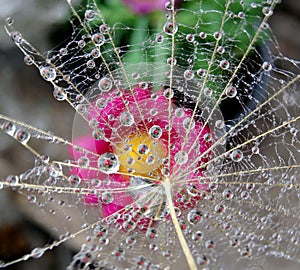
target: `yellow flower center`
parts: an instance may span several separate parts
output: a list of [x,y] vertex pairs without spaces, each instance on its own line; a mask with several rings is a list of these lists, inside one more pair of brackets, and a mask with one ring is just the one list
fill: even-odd
[[163,160],[166,155],[165,147],[159,140],[151,138],[146,132],[141,134],[135,134],[129,137],[126,141],[122,143],[118,143],[114,151],[118,156],[120,164],[120,171],[126,172],[130,171],[138,175],[147,175],[162,166]]

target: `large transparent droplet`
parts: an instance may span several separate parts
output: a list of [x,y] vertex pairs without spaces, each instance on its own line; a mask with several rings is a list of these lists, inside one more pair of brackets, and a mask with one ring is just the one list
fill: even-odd
[[108,174],[116,173],[118,171],[120,166],[119,161],[116,155],[108,152],[101,155],[98,160],[98,166],[101,171]]
[[47,81],[53,81],[56,77],[56,70],[54,68],[50,67],[40,67],[40,73],[43,78]]
[[105,43],[105,39],[104,35],[99,33],[95,33],[92,37],[92,40],[96,45],[100,46],[104,44]]
[[232,152],[230,155],[231,159],[236,162],[240,162],[243,158],[243,154],[241,150],[238,149],[233,151]]
[[124,112],[120,115],[120,120],[122,125],[125,126],[130,126],[134,124],[134,116],[129,112],[126,111]]
[[161,130],[160,126],[155,125],[151,127],[149,131],[149,135],[153,138],[155,139],[159,139],[161,137],[162,133],[162,128]]
[[107,92],[111,89],[113,84],[111,79],[106,77],[105,77],[101,79],[98,84],[99,89],[103,91],[103,92]]
[[187,152],[183,151],[179,151],[175,156],[175,160],[177,164],[181,165],[186,163],[188,160],[188,156]]
[[166,22],[166,23],[163,28],[164,32],[168,35],[172,35],[175,34],[178,30],[178,25],[172,22],[168,22],[170,21]]

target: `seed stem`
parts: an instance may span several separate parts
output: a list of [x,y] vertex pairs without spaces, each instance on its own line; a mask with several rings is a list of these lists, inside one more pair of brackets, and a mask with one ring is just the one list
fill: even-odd
[[173,203],[171,192],[171,190],[170,179],[168,178],[163,182],[163,186],[165,190],[167,198],[167,202],[172,220],[178,237],[180,243],[185,256],[190,270],[197,270],[196,262],[195,261],[193,257],[185,239],[179,223],[177,218]]

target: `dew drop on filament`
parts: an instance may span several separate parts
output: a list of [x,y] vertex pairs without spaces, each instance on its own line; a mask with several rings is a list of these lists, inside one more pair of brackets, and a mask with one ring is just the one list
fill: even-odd
[[101,155],[98,160],[98,166],[101,171],[108,174],[116,173],[119,169],[120,165],[119,161],[116,155],[108,152]]
[[171,22],[167,21],[169,22],[165,22],[167,23],[165,24],[163,29],[164,31],[167,35],[171,35],[175,34],[178,30],[178,25],[175,23]]
[[54,68],[50,67],[40,67],[40,73],[43,78],[47,81],[53,81],[56,77],[56,70]]
[[29,141],[30,137],[30,135],[27,131],[19,129],[19,130],[16,131],[15,136],[15,137],[20,143],[25,144]]

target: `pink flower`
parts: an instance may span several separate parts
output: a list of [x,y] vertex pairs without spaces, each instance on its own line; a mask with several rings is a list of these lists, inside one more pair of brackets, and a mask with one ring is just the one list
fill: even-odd
[[[164,89],[154,93],[148,88],[136,86],[132,91],[122,91],[115,89],[98,96],[92,101],[92,105],[88,112],[90,123],[96,122],[96,128],[90,129],[89,133],[74,140],[74,144],[86,149],[88,153],[72,149],[72,154],[77,163],[81,164],[82,159],[89,159],[88,167],[81,166],[72,170],[71,174],[80,177],[90,188],[95,190],[95,194],[85,196],[85,203],[89,205],[101,205],[103,217],[108,217],[117,212],[121,214],[125,211],[125,207],[140,199],[154,187],[158,187],[163,179],[176,171],[180,165],[180,169],[188,172],[183,178],[185,185],[193,185],[199,190],[206,190],[206,184],[200,184],[196,181],[197,177],[202,176],[202,171],[194,168],[199,168],[201,162],[196,162],[190,169],[189,167],[192,161],[196,160],[200,153],[204,153],[211,144],[205,139],[210,133],[210,128],[204,126],[200,120],[193,120],[189,136],[185,142],[186,130],[191,120],[192,110],[184,108],[176,107],[172,102],[172,127],[170,133],[171,143],[169,143],[169,134],[168,130],[169,118],[168,112],[169,106],[168,92]],[[151,219],[131,217],[140,226],[147,225]],[[174,203],[179,207],[192,207],[199,198],[198,195],[185,206]],[[177,199],[181,197],[183,193],[180,189],[174,195]],[[168,149],[169,145],[171,161],[168,161]],[[144,202],[146,208],[151,203]],[[187,153],[181,156],[180,153]],[[151,179],[156,180],[151,183]]]
[[166,0],[123,0],[124,3],[135,13],[141,14],[145,14],[150,13],[155,10],[163,10],[166,2],[168,1]]

